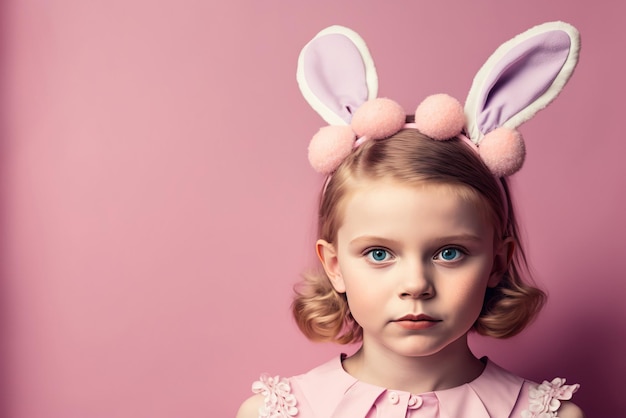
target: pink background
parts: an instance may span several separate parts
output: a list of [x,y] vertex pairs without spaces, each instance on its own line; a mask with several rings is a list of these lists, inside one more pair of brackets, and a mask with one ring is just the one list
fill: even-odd
[[565,20],[579,27],[583,38],[582,60],[566,90],[554,104],[522,128],[528,147],[527,165],[512,181],[537,281],[550,293],[550,303],[534,326],[509,342],[474,339],[474,351],[534,380],[562,376],[584,385],[575,398],[590,416],[615,417],[623,413],[626,369],[624,242],[626,231],[624,109],[626,62],[623,2],[526,1],[518,4],[501,1],[291,1],[5,0],[2,4],[0,188],[2,239],[0,243],[0,417],[22,418],[228,417],[249,393],[251,382],[262,372],[290,375],[302,372],[347,348],[309,343],[296,330],[289,313],[291,287],[303,269],[312,265],[315,203],[322,179],[310,169],[305,158],[308,139],[323,123],[300,96],[295,79],[296,58],[303,45],[324,26],[339,23],[356,29],[368,42],[379,71],[381,95],[396,99],[409,111],[428,93],[446,92],[464,100],[474,73],[496,46],[526,28],[547,20]]

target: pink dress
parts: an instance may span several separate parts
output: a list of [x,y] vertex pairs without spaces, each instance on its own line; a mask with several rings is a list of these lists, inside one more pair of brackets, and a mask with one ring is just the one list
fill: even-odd
[[259,412],[259,417],[284,418],[307,418],[311,417],[326,418],[457,418],[461,417],[482,418],[518,417],[525,418],[543,418],[556,417],[561,400],[569,400],[580,385],[565,385],[565,379],[556,378],[550,382],[545,381],[539,385],[512,374],[485,358],[486,367],[481,375],[469,383],[450,389],[417,394],[387,389],[359,381],[343,370],[340,357],[338,357],[304,374],[289,378],[263,376],[253,384],[253,392],[263,394],[266,402]]

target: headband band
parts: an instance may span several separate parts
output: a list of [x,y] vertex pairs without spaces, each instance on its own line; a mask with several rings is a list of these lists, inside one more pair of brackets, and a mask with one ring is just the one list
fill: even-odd
[[[525,156],[524,140],[516,128],[529,119],[555,99],[570,78],[577,63],[580,46],[579,32],[572,26],[563,22],[549,22],[531,28],[501,45],[489,58],[475,76],[464,106],[455,99],[445,94],[430,95],[416,109],[414,127],[434,140],[445,140],[466,135],[482,159],[496,177],[504,177],[516,173],[523,164]],[[405,126],[405,110],[397,103],[387,98],[377,98],[378,80],[373,60],[364,41],[356,32],[341,26],[331,26],[318,33],[302,50],[298,60],[297,79],[301,92],[307,101],[329,125],[321,129],[313,138],[309,146],[309,160],[315,171],[331,175],[353,149],[365,141],[383,139],[393,135]]]

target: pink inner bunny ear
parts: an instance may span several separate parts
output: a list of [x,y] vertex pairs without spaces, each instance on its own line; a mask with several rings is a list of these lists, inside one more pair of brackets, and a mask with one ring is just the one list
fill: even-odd
[[483,103],[483,107],[478,117],[478,123],[483,135],[495,127],[501,126],[519,111],[529,105],[548,89],[559,73],[568,56],[571,43],[568,35],[561,31],[552,31],[535,36],[519,45],[507,53],[489,75],[485,82],[490,88],[482,92],[479,101]]
[[325,121],[332,125],[342,125],[349,124],[355,111],[367,100],[376,97],[378,84],[376,72],[372,58],[362,38],[355,32],[347,28],[339,26],[332,26],[322,31],[302,49],[298,62],[297,77],[300,89],[304,97]]
[[550,22],[530,29],[500,46],[489,59],[477,74],[467,99],[465,108],[468,119],[468,132],[473,141],[478,142],[485,134],[499,127],[514,129],[529,119],[546,106],[559,94],[571,75],[578,60],[579,38],[577,30],[564,22]]

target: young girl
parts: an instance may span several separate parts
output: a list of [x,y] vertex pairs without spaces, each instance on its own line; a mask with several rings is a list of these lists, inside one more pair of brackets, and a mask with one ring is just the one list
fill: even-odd
[[[544,293],[523,280],[526,267],[506,177],[520,168],[524,157],[523,141],[515,128],[550,102],[564,86],[577,62],[578,34],[572,26],[558,22],[538,26],[502,45],[478,73],[464,109],[451,96],[435,95],[423,101],[407,124],[402,108],[392,100],[376,98],[376,79],[372,61],[362,39],[349,29],[335,26],[322,31],[302,50],[297,77],[306,99],[331,124],[343,119],[344,125],[324,128],[314,137],[309,148],[309,158],[315,169],[329,175],[320,198],[317,253],[324,271],[307,276],[296,292],[292,313],[303,333],[312,340],[362,344],[353,356],[344,355],[299,376],[284,378],[263,376],[252,387],[257,394],[242,404],[237,418],[258,417],[472,417],[583,417],[581,410],[569,400],[578,387],[558,378],[538,385],[502,369],[487,358],[476,358],[467,344],[469,331],[503,339],[519,333],[533,318],[544,302]],[[336,87],[332,83],[345,68],[362,70],[356,75],[344,76]],[[546,77],[543,87],[528,85],[529,77],[537,84],[536,77]],[[520,91],[515,79],[521,77],[531,93]],[[536,72],[537,54],[542,55],[544,68]],[[512,105],[509,91],[515,92]]]

